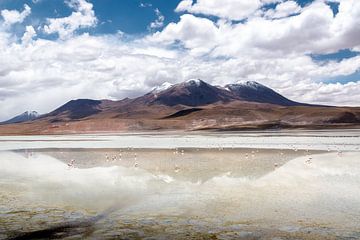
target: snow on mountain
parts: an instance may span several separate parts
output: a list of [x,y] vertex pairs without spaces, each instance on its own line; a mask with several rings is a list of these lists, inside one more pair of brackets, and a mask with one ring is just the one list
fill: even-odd
[[180,105],[191,106],[200,106],[209,104],[217,102],[224,102],[228,100],[228,96],[223,92],[226,92],[199,79],[191,79],[181,83],[175,84],[172,87],[155,94],[155,99],[150,99],[150,103],[156,103],[165,105],[170,106]]
[[229,84],[224,87],[234,94],[238,98],[242,100],[252,102],[267,103],[285,106],[290,106],[303,105],[305,104],[298,103],[290,100],[281,95],[270,88],[263,85],[257,82],[253,81],[241,81],[234,84]]
[[269,88],[257,82],[253,81],[240,81],[234,84],[230,84],[226,86],[227,89],[232,88],[234,89],[239,88],[251,88],[255,90],[266,89],[268,89]]
[[26,115],[30,117],[31,118],[36,118],[40,116],[40,114],[36,111],[27,111],[22,114],[25,115]]
[[27,111],[10,119],[6,121],[1,123],[2,124],[19,123],[25,122],[37,119],[41,115],[38,112],[34,111]]
[[205,105],[217,102],[228,102],[238,100],[251,102],[266,103],[288,106],[304,105],[290,100],[281,95],[270,88],[254,81],[240,81],[234,84],[229,84],[222,87],[218,86],[214,86],[205,82],[200,79],[189,79],[189,80],[176,84],[171,84],[167,82],[164,83],[160,86],[153,89],[152,94],[156,99],[149,99],[151,103],[155,102],[170,106],[178,105],[197,106]]
[[152,92],[154,93],[158,93],[166,90],[172,87],[173,85],[174,87],[174,85],[168,82],[164,82],[163,84],[154,88],[153,88]]
[[198,87],[205,83],[206,82],[201,81],[203,80],[197,79],[190,79],[186,81],[185,80],[185,85],[190,86],[196,86]]

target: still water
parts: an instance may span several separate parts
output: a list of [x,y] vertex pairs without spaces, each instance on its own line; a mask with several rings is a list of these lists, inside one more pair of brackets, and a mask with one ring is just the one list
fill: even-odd
[[0,137],[0,239],[49,239],[53,238],[74,239],[269,239],[360,239],[360,135],[355,131],[342,132],[283,132],[212,134],[197,135],[179,134],[152,135],[148,134],[120,135],[25,136]]

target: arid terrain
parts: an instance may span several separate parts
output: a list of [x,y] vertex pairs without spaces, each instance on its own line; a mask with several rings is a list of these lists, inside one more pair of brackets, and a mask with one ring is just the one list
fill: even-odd
[[119,101],[79,99],[71,101],[51,112],[29,121],[0,125],[0,135],[33,134],[61,134],[107,132],[150,131],[157,130],[184,130],[188,131],[205,130],[221,130],[225,131],[240,130],[287,129],[295,128],[300,129],[351,128],[360,128],[360,107],[337,107],[313,105],[295,102],[284,97],[269,88],[255,82],[246,82],[245,84],[231,85],[224,87],[216,87],[199,80],[191,80],[186,82],[174,85],[164,89],[155,89],[151,92],[135,99],[127,98]]

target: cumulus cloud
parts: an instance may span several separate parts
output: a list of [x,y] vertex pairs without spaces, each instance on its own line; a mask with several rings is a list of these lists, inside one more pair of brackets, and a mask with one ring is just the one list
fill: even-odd
[[148,39],[151,41],[167,44],[171,44],[177,41],[181,41],[187,49],[191,50],[194,55],[202,54],[206,53],[214,47],[217,41],[218,30],[214,23],[210,19],[196,17],[192,15],[188,14],[184,14],[178,23],[170,23],[162,32],[158,32]]
[[1,16],[3,17],[5,26],[10,26],[16,23],[22,23],[25,19],[25,18],[31,14],[31,9],[26,3],[24,6],[24,10],[21,12],[20,12],[16,10],[8,10],[6,9],[1,11]]
[[193,4],[193,0],[182,0],[178,5],[176,9],[174,10],[177,12],[184,12],[190,10]]
[[272,18],[281,18],[286,17],[291,15],[296,14],[301,12],[301,8],[296,2],[291,0],[292,1],[287,1],[279,4],[274,8],[276,9],[269,9],[265,14],[265,16]]
[[94,12],[93,8],[93,4],[84,0],[69,0],[67,2],[68,6],[75,10],[70,16],[62,18],[48,18],[48,24],[44,26],[44,33],[50,34],[57,33],[61,39],[65,39],[71,37],[75,31],[81,28],[85,28],[94,27],[97,23],[97,19]]
[[[215,23],[206,18],[187,14],[183,15],[179,22],[170,24],[161,32],[155,34],[154,39],[158,40],[173,41],[180,41],[191,51],[197,51],[200,46],[209,46],[201,50],[201,52],[217,56],[234,57],[241,55],[248,54],[252,55],[256,54],[260,55],[289,54],[328,53],[335,52],[342,49],[351,49],[360,45],[360,25],[356,23],[360,22],[360,1],[350,0],[340,2],[339,11],[335,17],[332,10],[324,1],[318,0],[301,9],[296,6],[290,1],[278,4],[274,11],[273,16],[281,16],[291,13],[300,12],[296,15],[279,19],[270,19],[260,16],[254,16],[250,18],[245,22],[236,23],[232,23],[228,21],[219,21]],[[284,4],[290,4],[290,7],[284,7]]]
[[23,35],[22,39],[21,39],[23,44],[27,44],[31,42],[33,38],[37,35],[35,29],[34,30],[33,26],[26,26],[26,29],[24,34]]
[[190,13],[216,16],[222,18],[232,20],[242,20],[250,16],[256,12],[259,8],[267,4],[272,3],[280,2],[282,0],[224,0],[220,1],[214,0],[198,0],[195,2],[192,0],[182,0],[178,5],[175,11],[180,12],[184,12],[186,11]]
[[219,17],[233,20],[241,20],[247,17],[255,12],[261,5],[261,0],[222,0],[221,2],[216,0],[199,0],[195,3],[191,3],[193,1],[185,0],[180,2],[176,10],[179,11],[186,11],[190,13],[204,14],[208,15],[219,16]]
[[164,22],[165,18],[162,14],[158,8],[156,8],[155,11],[156,17],[157,17],[155,21],[151,22],[149,26],[149,29],[156,29],[160,28],[164,26]]

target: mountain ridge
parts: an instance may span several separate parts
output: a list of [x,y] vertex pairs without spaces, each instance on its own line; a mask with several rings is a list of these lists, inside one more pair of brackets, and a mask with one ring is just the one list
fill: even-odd
[[[176,84],[164,83],[163,85],[156,87],[150,92],[143,96],[136,98],[141,100],[144,96],[148,96],[147,102],[164,104],[170,106],[181,104],[192,107],[200,106],[215,103],[221,101],[224,103],[237,100],[263,103],[267,103],[285,106],[311,106],[311,104],[300,103],[290,100],[266,86],[254,81],[248,81],[232,84],[228,84],[223,87],[215,86],[211,85],[200,79],[192,79]],[[154,99],[150,99],[152,95]]]
[[34,120],[40,117],[40,114],[36,111],[26,111],[8,120],[1,122],[0,125],[9,124],[11,124],[25,122]]
[[235,84],[228,84],[223,87],[214,86],[199,79],[191,79],[185,82],[174,84],[164,84],[141,96],[132,99],[126,98],[119,101],[83,99],[72,100],[50,112],[30,121],[0,126],[0,134],[53,134],[130,131],[181,130],[189,131],[200,130],[243,130],[295,128],[335,128],[360,127],[360,108],[322,106],[296,102],[285,97],[268,87],[253,81],[240,82]]

